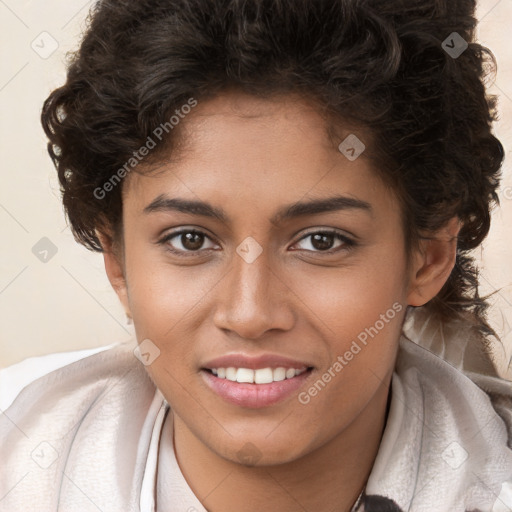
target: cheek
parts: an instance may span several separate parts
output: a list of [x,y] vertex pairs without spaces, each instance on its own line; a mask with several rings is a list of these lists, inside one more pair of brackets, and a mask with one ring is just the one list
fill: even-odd
[[[401,310],[405,310],[407,288],[405,276],[406,268],[405,255],[391,247],[385,248],[375,248],[360,257],[353,257],[347,265],[337,268],[310,267],[300,275],[290,276],[288,282],[292,282],[294,289],[314,315],[325,325],[326,337],[332,339],[335,332],[344,341],[341,345],[345,344],[347,339],[355,339],[359,333],[379,322],[378,327],[381,327],[381,315],[385,315],[387,320],[385,329],[386,333],[392,330],[395,335],[400,331]],[[337,349],[343,348],[333,341],[332,346]],[[392,307],[396,302],[400,307]],[[393,329],[387,328],[393,324]]]
[[299,413],[305,429],[310,432],[315,431],[317,418],[332,418],[324,423],[317,441],[329,439],[348,426],[351,420],[359,415],[388,381],[394,366],[405,308],[399,281],[381,276],[380,280],[371,279],[372,272],[368,272],[366,281],[354,271],[351,276],[337,282],[330,281],[323,295],[317,290],[317,305],[320,321],[316,322],[319,332],[317,337],[324,340],[327,356],[324,363],[306,389],[301,390],[298,400],[300,404]]
[[148,338],[159,348],[159,357],[146,369],[156,384],[166,396],[172,396],[174,402],[182,393],[182,383],[195,376],[197,355],[192,340],[196,337],[200,322],[198,317],[202,309],[202,302],[211,287],[208,282],[202,282],[194,277],[190,267],[181,269],[164,264],[155,262],[151,265],[133,257],[132,262],[132,271],[129,278],[129,298],[136,336],[139,342]]
[[188,266],[179,266],[167,262],[160,251],[148,250],[134,244],[130,248],[127,243],[127,255],[126,262],[128,281],[128,292],[131,310],[135,326],[143,337],[150,334],[156,339],[163,340],[171,336],[174,329],[193,315],[196,308],[200,308],[201,303],[215,284],[214,274],[213,270],[199,271],[198,267]]
[[359,397],[361,407],[393,369],[404,316],[406,311],[405,256],[391,244],[386,248],[376,249],[346,268],[332,269],[329,279],[320,279],[320,270],[312,271],[302,280],[303,286],[299,293],[307,297],[308,305],[317,318],[315,324],[318,330],[318,338],[325,340],[327,356],[318,378],[328,382],[329,391],[324,392],[321,382],[303,397],[305,401],[314,400],[319,410],[331,402],[346,410],[348,396]]

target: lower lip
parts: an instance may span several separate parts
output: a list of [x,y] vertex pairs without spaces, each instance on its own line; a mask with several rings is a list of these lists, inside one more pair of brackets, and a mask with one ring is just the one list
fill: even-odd
[[252,408],[260,408],[269,406],[282,401],[288,397],[300,388],[310,375],[312,370],[308,370],[290,379],[264,384],[239,383],[217,377],[206,370],[201,370],[203,377],[207,384],[214,392],[227,401],[238,406]]

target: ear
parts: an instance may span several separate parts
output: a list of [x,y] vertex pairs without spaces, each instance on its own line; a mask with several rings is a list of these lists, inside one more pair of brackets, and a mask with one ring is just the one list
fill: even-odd
[[116,293],[123,307],[128,318],[131,319],[132,317],[129,304],[126,279],[123,261],[122,251],[118,248],[114,248],[113,239],[110,234],[100,233],[98,230],[97,235],[100,241],[103,251],[104,262],[106,273],[112,287]]
[[446,282],[455,264],[457,251],[457,237],[462,224],[458,218],[454,216],[445,226],[425,240],[420,241],[420,245],[413,258],[408,295],[408,304],[414,306],[421,306],[425,304],[438,294]]

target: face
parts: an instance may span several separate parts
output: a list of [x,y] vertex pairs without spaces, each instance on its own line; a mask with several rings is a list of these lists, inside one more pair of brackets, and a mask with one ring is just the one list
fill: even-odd
[[[200,442],[225,459],[239,460],[241,447],[252,442],[261,455],[261,463],[275,464],[296,459],[335,439],[370,404],[392,372],[409,288],[400,208],[391,191],[379,179],[364,153],[352,162],[327,137],[325,123],[313,106],[299,99],[262,100],[232,92],[200,104],[182,122],[184,144],[178,157],[157,173],[130,175],[123,189],[124,250],[125,306],[131,313],[139,342],[148,339],[161,353],[146,369],[169,403],[176,417]],[[236,382],[223,377],[227,367],[228,377],[244,381],[254,378],[263,383]]]

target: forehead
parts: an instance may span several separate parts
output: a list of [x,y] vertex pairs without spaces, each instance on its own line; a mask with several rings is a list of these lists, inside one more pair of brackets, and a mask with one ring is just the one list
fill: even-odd
[[[326,116],[314,102],[294,95],[281,96],[272,98],[260,98],[236,92],[224,94],[207,101],[201,102],[181,122],[179,129],[180,142],[177,150],[159,164],[147,169],[140,165],[141,172],[132,173],[123,189],[123,198],[141,210],[158,195],[166,191],[193,199],[215,197],[221,202],[233,199],[233,194],[244,197],[252,204],[281,200],[288,203],[298,200],[305,195],[324,196],[337,192],[352,196],[364,189],[369,192],[384,188],[364,150],[356,160],[349,160],[338,148],[338,144],[348,137],[355,136],[349,126],[338,126],[333,138]],[[365,139],[366,135],[358,130],[358,140]]]
[[306,153],[314,149],[317,157],[323,149],[326,153],[336,148],[329,139],[328,126],[318,104],[311,99],[302,97],[292,93],[262,98],[236,91],[229,91],[214,98],[200,102],[190,114],[186,116],[179,128],[179,145],[178,158],[184,158],[195,153],[196,158],[209,149],[213,152],[229,149],[230,153],[235,154],[240,147],[248,161],[255,154],[261,159],[263,150],[280,148],[283,155],[293,146],[297,146],[300,142]]

